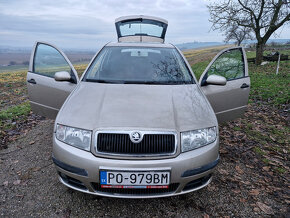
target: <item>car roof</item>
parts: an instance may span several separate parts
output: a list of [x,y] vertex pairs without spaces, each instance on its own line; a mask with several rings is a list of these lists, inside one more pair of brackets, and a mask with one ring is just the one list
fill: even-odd
[[172,44],[166,43],[160,43],[144,42],[111,42],[106,45],[106,46],[113,47],[123,46],[126,47],[148,47],[165,48],[175,48]]

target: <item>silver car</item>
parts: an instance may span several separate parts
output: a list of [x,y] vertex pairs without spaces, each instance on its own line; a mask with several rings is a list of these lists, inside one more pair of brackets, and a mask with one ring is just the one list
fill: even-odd
[[219,140],[218,123],[234,119],[242,115],[247,107],[250,85],[246,55],[243,47],[235,47],[223,50],[212,60],[198,81],[181,51],[173,45],[164,42],[168,22],[164,19],[148,16],[127,16],[116,19],[115,23],[119,42],[107,44],[98,51],[80,78],[70,61],[62,51],[53,45],[43,42],[37,42],[33,49],[27,79],[28,92],[32,109],[35,113],[54,119],[56,116],[53,137],[53,152],[52,157],[60,182],[73,189],[86,193],[104,196],[126,198],[153,198],[184,194],[203,188],[211,182],[213,171],[219,160]]

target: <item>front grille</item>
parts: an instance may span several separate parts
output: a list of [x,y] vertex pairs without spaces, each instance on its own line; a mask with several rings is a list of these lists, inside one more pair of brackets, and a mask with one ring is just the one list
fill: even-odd
[[148,195],[165,194],[172,193],[176,191],[179,185],[179,183],[171,183],[167,189],[160,189],[156,188],[150,189],[136,189],[138,188],[129,189],[109,188],[102,188],[100,184],[98,183],[92,183],[92,185],[95,191],[98,192],[113,194],[133,195]]
[[99,133],[97,137],[97,151],[99,152],[115,154],[134,155],[159,155],[173,154],[175,150],[175,134],[144,134],[142,141],[138,143],[133,143],[130,139],[129,134],[125,133]]

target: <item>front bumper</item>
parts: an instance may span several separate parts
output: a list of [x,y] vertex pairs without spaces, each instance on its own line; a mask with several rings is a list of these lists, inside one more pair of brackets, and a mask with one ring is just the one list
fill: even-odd
[[[219,144],[218,140],[204,147],[188,152],[179,154],[177,157],[165,159],[139,160],[122,160],[96,157],[91,153],[68,145],[58,140],[54,136],[53,143],[53,160],[56,166],[59,176],[60,181],[65,185],[71,188],[83,192],[103,196],[126,198],[149,198],[164,197],[183,194],[200,189],[208,185],[211,181],[211,177],[213,169],[217,165],[219,158],[218,149],[219,151]],[[151,170],[170,170],[171,174],[171,183],[168,190],[140,190],[136,191],[126,190],[117,190],[100,188],[99,181],[99,173],[100,169],[132,171]]]

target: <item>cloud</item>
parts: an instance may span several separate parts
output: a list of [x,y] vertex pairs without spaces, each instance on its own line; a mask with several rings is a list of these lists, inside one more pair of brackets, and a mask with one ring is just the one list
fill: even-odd
[[49,0],[9,0],[11,1],[0,0],[0,45],[19,46],[31,46],[38,40],[51,42],[64,48],[95,48],[100,47],[107,42],[116,40],[116,33],[114,23],[116,17],[135,14],[142,14],[156,16],[164,18],[169,21],[169,25],[165,41],[175,43],[188,42],[196,40],[201,41],[223,41],[223,36],[217,32],[209,32],[211,25],[208,21],[209,16],[205,0],[135,0],[97,0],[84,0],[80,1],[72,0],[63,0],[59,1]]

